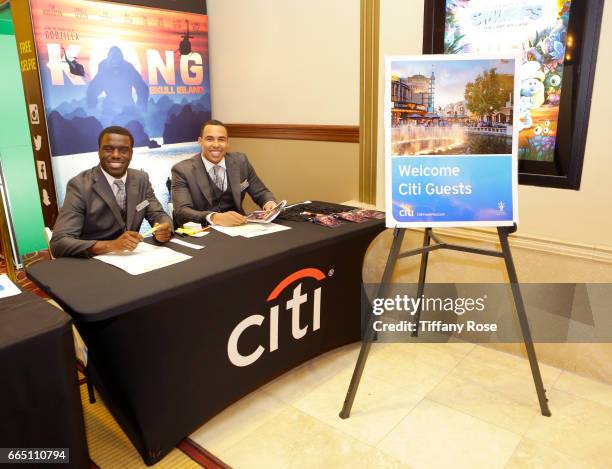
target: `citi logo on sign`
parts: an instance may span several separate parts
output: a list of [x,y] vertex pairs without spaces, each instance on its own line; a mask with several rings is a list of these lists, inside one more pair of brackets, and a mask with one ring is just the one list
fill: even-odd
[[[316,288],[311,295],[306,292],[302,293],[302,281],[293,288],[292,298],[287,301],[284,306],[287,312],[291,311],[291,332],[294,339],[299,340],[307,334],[309,326],[300,327],[301,306],[309,302],[309,296],[312,297],[312,331],[318,330],[320,326],[321,287]],[[263,345],[259,345],[251,354],[243,355],[238,350],[238,343],[243,332],[250,327],[261,327],[266,319],[265,315],[255,314],[244,319],[233,329],[228,341],[227,350],[229,359],[234,366],[243,367],[248,366],[258,360],[266,350]],[[292,273],[280,282],[267,297],[266,302],[274,302],[284,290],[299,280],[310,278],[320,281],[325,278],[325,274],[316,268],[306,268]],[[269,353],[278,349],[279,329],[279,304],[275,304],[270,307],[268,320],[269,334]]]

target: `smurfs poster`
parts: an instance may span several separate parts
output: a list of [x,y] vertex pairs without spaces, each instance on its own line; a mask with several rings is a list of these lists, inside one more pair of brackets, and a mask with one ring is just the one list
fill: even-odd
[[508,226],[518,221],[517,198],[518,168],[518,102],[520,58],[514,55],[461,54],[457,55],[396,56],[386,57],[385,132],[386,196],[386,218],[388,227],[483,226]]
[[169,176],[171,165],[198,152],[197,140],[200,124],[209,119],[211,114],[208,61],[208,26],[205,1],[200,1],[201,13],[177,11],[119,3],[73,0],[31,0],[31,11],[47,122],[58,205],[63,203],[67,181],[81,171],[98,164],[98,135],[105,126],[116,125],[126,127],[134,137],[134,153],[130,167],[147,171],[158,199],[167,207],[170,196]]
[[444,50],[446,54],[473,53],[491,53],[516,51],[521,54],[521,88],[519,108],[519,159],[554,162],[554,153],[565,55],[572,47],[572,37],[567,35],[571,1],[561,0],[446,0]]

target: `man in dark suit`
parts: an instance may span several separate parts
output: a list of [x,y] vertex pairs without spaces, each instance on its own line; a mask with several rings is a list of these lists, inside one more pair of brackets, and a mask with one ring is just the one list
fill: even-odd
[[203,151],[175,165],[172,169],[172,197],[175,223],[179,226],[189,221],[203,224],[215,224],[223,226],[236,226],[247,222],[241,205],[247,191],[257,204],[265,210],[271,210],[276,204],[273,195],[258,177],[244,153],[227,153],[228,145],[228,135],[226,127],[219,121],[211,120],[202,125],[198,141]]
[[100,164],[80,173],[69,181],[64,202],[55,224],[50,246],[54,257],[83,256],[96,255],[111,252],[134,250],[142,239],[138,231],[145,217],[152,226],[158,225],[153,237],[160,242],[167,242],[172,234],[170,217],[166,214],[156,198],[147,174],[143,171],[128,169],[133,151],[133,138],[128,130],[116,125],[103,130],[98,138]]

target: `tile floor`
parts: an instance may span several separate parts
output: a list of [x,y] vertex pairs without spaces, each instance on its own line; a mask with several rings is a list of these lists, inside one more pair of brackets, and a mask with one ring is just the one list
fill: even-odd
[[612,387],[541,363],[541,369],[553,417],[541,417],[528,363],[525,359],[481,346],[464,344],[373,344],[350,419],[338,418],[359,349],[358,343],[328,353],[297,368],[242,399],[195,432],[191,438],[236,469],[247,468],[487,468],[612,468]]

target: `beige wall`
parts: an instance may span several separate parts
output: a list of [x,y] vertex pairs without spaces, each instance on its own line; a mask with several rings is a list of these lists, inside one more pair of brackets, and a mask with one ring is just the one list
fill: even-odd
[[[337,125],[359,125],[359,54],[360,2],[355,0],[311,0],[307,2],[280,0],[208,0],[212,102],[213,117],[229,123],[245,123]],[[261,177],[278,198],[294,202],[306,200],[320,200],[339,202],[358,198],[359,148],[355,143],[320,142],[237,138],[230,141],[232,150],[245,152]],[[247,203],[244,208],[253,208]]]
[[[358,198],[358,144],[326,142],[240,138],[230,139],[231,148],[246,153],[260,177],[279,200],[286,199],[290,203],[312,200],[339,202]],[[253,209],[253,204],[245,203],[245,209]]]
[[[279,0],[208,0],[210,19],[210,51],[213,110],[215,117],[228,122],[242,123],[326,124],[358,125],[359,52],[359,2],[355,0],[314,0],[307,2]],[[612,191],[609,176],[612,172],[612,158],[608,157],[607,116],[612,94],[604,79],[612,74],[612,51],[612,6],[608,3],[604,10],[581,190],[577,191],[523,186],[519,187],[519,234],[592,246],[612,247],[612,217],[608,215]],[[423,1],[383,0],[381,4],[380,53],[381,63],[385,55],[420,54],[422,45]],[[357,174],[358,150],[355,144],[324,144],[314,145],[326,164],[326,170],[313,179],[306,175],[278,189],[296,201],[313,186],[331,194],[355,194],[358,179],[343,182],[348,186],[341,189],[333,174]],[[233,141],[233,148],[252,154],[251,148],[256,151],[260,173],[268,179],[283,179],[276,173],[278,167],[286,167],[310,151],[311,146],[296,142],[257,143],[251,139],[243,139],[239,146]],[[377,170],[377,205],[384,205],[384,173],[383,158],[379,156]],[[384,90],[384,71],[381,65],[379,99],[381,118]],[[379,125],[379,155],[382,155],[383,126]]]
[[[610,205],[612,201],[612,162],[609,123],[609,110],[612,98],[608,80],[612,73],[612,6],[608,1],[604,10],[588,132],[581,187],[580,191],[554,189],[520,185],[519,190],[519,234],[594,246],[612,247],[612,218]],[[385,55],[420,54],[422,45],[422,30],[423,12],[422,1],[382,0],[381,5],[381,31],[380,54],[382,62]],[[379,153],[377,185],[377,205],[384,206],[384,169],[382,156],[384,131],[381,123],[379,127]],[[384,69],[380,67],[380,109],[381,117],[384,92]]]
[[356,0],[208,0],[212,102],[213,114],[218,119],[234,123],[257,123],[359,125],[359,54],[360,2]]

